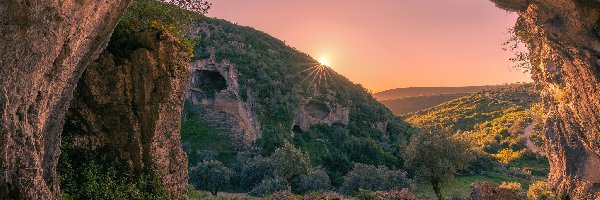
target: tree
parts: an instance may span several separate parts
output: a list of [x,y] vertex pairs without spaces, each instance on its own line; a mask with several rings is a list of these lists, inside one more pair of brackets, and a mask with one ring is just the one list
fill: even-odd
[[213,160],[208,161],[204,161],[198,164],[197,166],[190,169],[190,182],[196,187],[203,190],[209,190],[213,195],[217,195],[218,191],[222,189],[226,185],[229,183],[231,174],[232,174],[231,170],[223,165],[221,162]]
[[271,157],[274,165],[276,175],[287,181],[288,187],[290,187],[293,179],[299,176],[307,173],[310,167],[310,163],[309,156],[303,153],[287,141],[284,141],[283,147],[281,147],[275,150]]
[[294,193],[303,194],[310,192],[325,192],[331,188],[331,182],[329,177],[325,170],[321,168],[315,168],[310,170],[307,174],[302,175],[294,179],[293,189]]
[[162,0],[162,1],[173,4],[185,9],[202,14],[207,14],[210,9],[212,5],[212,4],[207,1],[203,0]]
[[405,149],[405,159],[407,167],[413,171],[418,179],[424,180],[430,182],[438,198],[442,199],[441,190],[441,185],[446,182],[452,179],[457,172],[467,168],[470,162],[475,158],[468,142],[457,137],[453,137],[448,131],[431,129],[429,130],[421,131],[417,134],[413,135],[410,142]]
[[406,188],[410,186],[411,182],[410,180],[406,178],[406,172],[399,170],[391,170],[384,166],[377,166],[356,163],[351,171],[345,176],[344,183],[341,189],[344,193],[348,194],[352,194],[357,192],[361,190],[378,191],[390,191],[390,190]]

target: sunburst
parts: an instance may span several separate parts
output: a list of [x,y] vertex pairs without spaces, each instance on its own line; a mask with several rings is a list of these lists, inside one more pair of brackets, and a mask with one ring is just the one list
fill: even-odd
[[305,88],[309,90],[313,89],[316,91],[323,86],[327,89],[331,86],[336,86],[333,82],[336,77],[336,72],[326,65],[327,61],[322,59],[320,59],[318,63],[311,63],[314,65],[296,73],[298,74],[307,74],[300,83],[306,86]]

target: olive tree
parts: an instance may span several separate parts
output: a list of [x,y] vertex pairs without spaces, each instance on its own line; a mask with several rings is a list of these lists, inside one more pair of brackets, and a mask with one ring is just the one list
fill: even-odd
[[347,194],[353,194],[361,190],[378,191],[384,191],[397,190],[410,187],[411,181],[406,178],[406,171],[390,169],[384,166],[376,166],[356,163],[351,171],[345,176],[343,186],[341,187],[341,191]]
[[310,167],[310,163],[309,156],[293,146],[292,144],[285,140],[282,147],[276,149],[274,153],[271,155],[271,159],[274,165],[275,174],[287,181],[288,187],[290,187],[293,179],[299,176],[307,173]]
[[423,130],[412,136],[411,140],[405,149],[405,158],[406,166],[416,174],[416,178],[429,182],[432,186],[438,198],[442,199],[441,190],[441,185],[446,182],[452,179],[457,172],[468,167],[470,162],[475,158],[468,142],[452,135],[447,131],[430,129],[432,130]]
[[229,184],[230,178],[232,171],[220,162],[213,160],[208,161],[204,161],[200,163],[196,166],[190,169],[189,175],[190,177],[190,182],[196,187],[200,189],[210,191],[213,195],[217,195],[218,191],[228,184]]

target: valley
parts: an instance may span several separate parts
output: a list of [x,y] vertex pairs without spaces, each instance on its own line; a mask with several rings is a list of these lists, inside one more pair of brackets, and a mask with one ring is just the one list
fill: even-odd
[[[241,199],[259,200],[342,199],[360,200],[383,199],[468,199],[472,200],[503,199],[599,199],[600,160],[597,140],[600,132],[598,95],[600,2],[566,1],[516,1],[494,0],[469,4],[469,9],[501,8],[517,18],[502,47],[515,56],[509,59],[519,71],[531,76],[533,83],[517,81],[507,84],[483,85],[502,81],[485,79],[503,77],[496,71],[474,70],[453,74],[477,62],[491,70],[502,64],[478,53],[486,51],[463,48],[462,44],[485,42],[466,36],[471,25],[484,32],[470,16],[463,16],[458,24],[446,23],[462,33],[443,27],[442,31],[421,32],[411,27],[447,21],[432,18],[408,20],[404,17],[369,20],[380,14],[396,15],[403,6],[418,6],[420,2],[372,2],[382,10],[374,11],[359,5],[360,18],[344,19],[344,23],[333,23],[351,3],[341,6],[323,2],[315,10],[328,6],[330,10],[317,17],[304,14],[287,19],[275,3],[256,2],[246,10],[264,12],[249,16],[262,25],[245,26],[237,23],[248,18],[220,19],[209,14],[212,5],[231,5],[226,2],[198,0],[161,0],[75,1],[45,2],[34,0],[5,2],[0,7],[0,99],[0,199],[199,199],[218,200]],[[290,33],[305,36],[316,34],[323,39],[319,48],[300,50],[287,41]],[[398,88],[372,94],[371,89],[396,85],[439,85],[478,82],[484,86]],[[447,64],[432,71],[419,71],[430,64],[415,63],[415,58]],[[285,31],[278,32],[269,25],[278,24],[269,15],[274,13],[285,22]],[[445,14],[445,6],[438,6],[428,14]],[[457,62],[464,52],[470,52],[468,62]],[[415,23],[395,24],[393,35],[387,21]],[[387,50],[395,43],[400,41],[402,50]],[[439,73],[458,81],[435,79]],[[332,53],[325,44],[338,47],[339,54]],[[305,19],[317,19],[318,24],[302,23]],[[441,49],[448,54],[424,55]],[[471,75],[474,80],[460,80],[463,74]],[[405,66],[391,68],[399,59]],[[460,37],[440,40],[439,35]],[[424,72],[430,75],[423,77],[409,77]],[[380,69],[387,69],[386,74],[376,75]],[[343,39],[351,39],[352,44],[342,43]],[[419,41],[426,34],[427,42]]]

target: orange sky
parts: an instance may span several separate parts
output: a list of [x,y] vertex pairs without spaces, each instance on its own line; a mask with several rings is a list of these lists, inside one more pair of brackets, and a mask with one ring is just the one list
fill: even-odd
[[501,44],[507,37],[507,30],[515,23],[516,15],[494,7],[493,3],[486,0],[379,0],[373,1],[341,0],[209,0],[214,4],[208,16],[225,19],[241,25],[250,26],[285,41],[290,45],[319,59],[325,56],[330,62],[332,68],[341,74],[375,92],[392,88],[416,86],[457,86],[499,84],[508,82],[531,81],[528,74],[510,69],[510,52],[503,52]]

